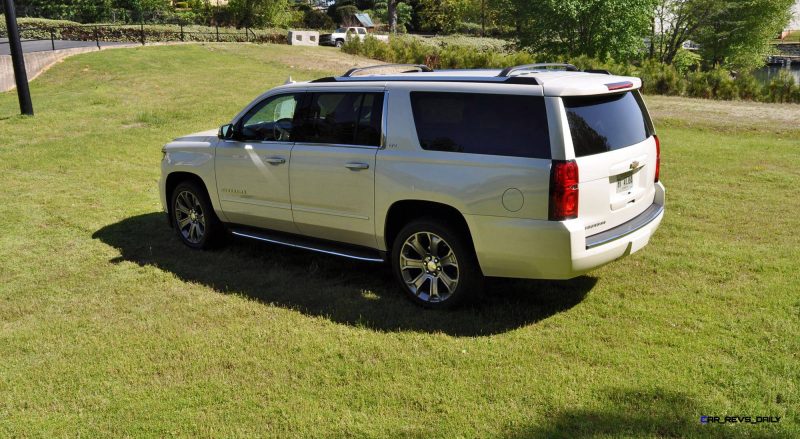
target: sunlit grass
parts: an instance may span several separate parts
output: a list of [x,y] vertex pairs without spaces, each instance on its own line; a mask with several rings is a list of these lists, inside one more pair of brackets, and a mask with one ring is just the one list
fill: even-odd
[[[191,252],[176,241],[161,214],[157,191],[161,145],[178,135],[213,128],[225,122],[255,96],[291,76],[299,80],[328,75],[357,60],[330,49],[215,45],[122,49],[71,57],[32,82],[35,118],[19,117],[15,92],[0,95],[0,436],[157,436],[394,437],[797,436],[800,407],[800,308],[797,186],[800,181],[800,133],[770,121],[742,126],[715,113],[712,125],[693,112],[689,121],[674,109],[697,101],[669,99],[670,113],[656,120],[663,149],[662,175],[668,190],[668,211],[661,228],[644,251],[571,282],[491,281],[487,298],[476,307],[445,313],[423,311],[402,299],[386,269],[318,255],[238,241],[217,252]],[[774,425],[700,425],[699,416],[782,416]]]

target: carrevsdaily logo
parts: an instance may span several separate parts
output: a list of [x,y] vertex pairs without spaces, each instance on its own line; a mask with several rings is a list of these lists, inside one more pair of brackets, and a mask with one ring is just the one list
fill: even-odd
[[735,423],[745,423],[749,424],[770,423],[779,423],[782,417],[776,416],[700,416],[700,424],[720,423],[718,424]]

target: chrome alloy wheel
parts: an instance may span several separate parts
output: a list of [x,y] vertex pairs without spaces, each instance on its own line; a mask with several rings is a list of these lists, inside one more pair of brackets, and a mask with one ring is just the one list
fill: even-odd
[[422,301],[429,302],[441,302],[446,300],[451,296],[458,286],[459,270],[457,258],[450,245],[438,235],[430,232],[418,232],[408,237],[402,246],[399,257],[400,270],[404,281],[413,294]]
[[206,219],[200,201],[196,195],[189,191],[181,191],[175,199],[174,209],[177,226],[185,240],[193,244],[199,244],[202,240],[205,234],[206,228]]

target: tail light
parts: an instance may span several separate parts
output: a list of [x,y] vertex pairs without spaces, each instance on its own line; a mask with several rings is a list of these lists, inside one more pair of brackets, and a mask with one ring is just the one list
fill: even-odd
[[554,160],[551,167],[550,184],[549,220],[558,221],[577,218],[578,212],[578,198],[579,192],[578,188],[579,178],[578,167],[577,163],[573,160],[566,161],[562,160]]
[[655,142],[656,146],[656,151],[657,155],[656,159],[655,174],[654,182],[659,182],[660,174],[660,142],[657,136],[654,135]]

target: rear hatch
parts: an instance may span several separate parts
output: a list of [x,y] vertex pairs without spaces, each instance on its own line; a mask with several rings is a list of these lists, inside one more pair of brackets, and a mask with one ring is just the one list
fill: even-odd
[[652,124],[638,90],[619,93],[588,96],[562,97],[579,171],[579,198],[578,217],[584,221],[587,237],[599,233],[627,222],[643,212],[655,201],[655,176],[657,160],[657,148]]

